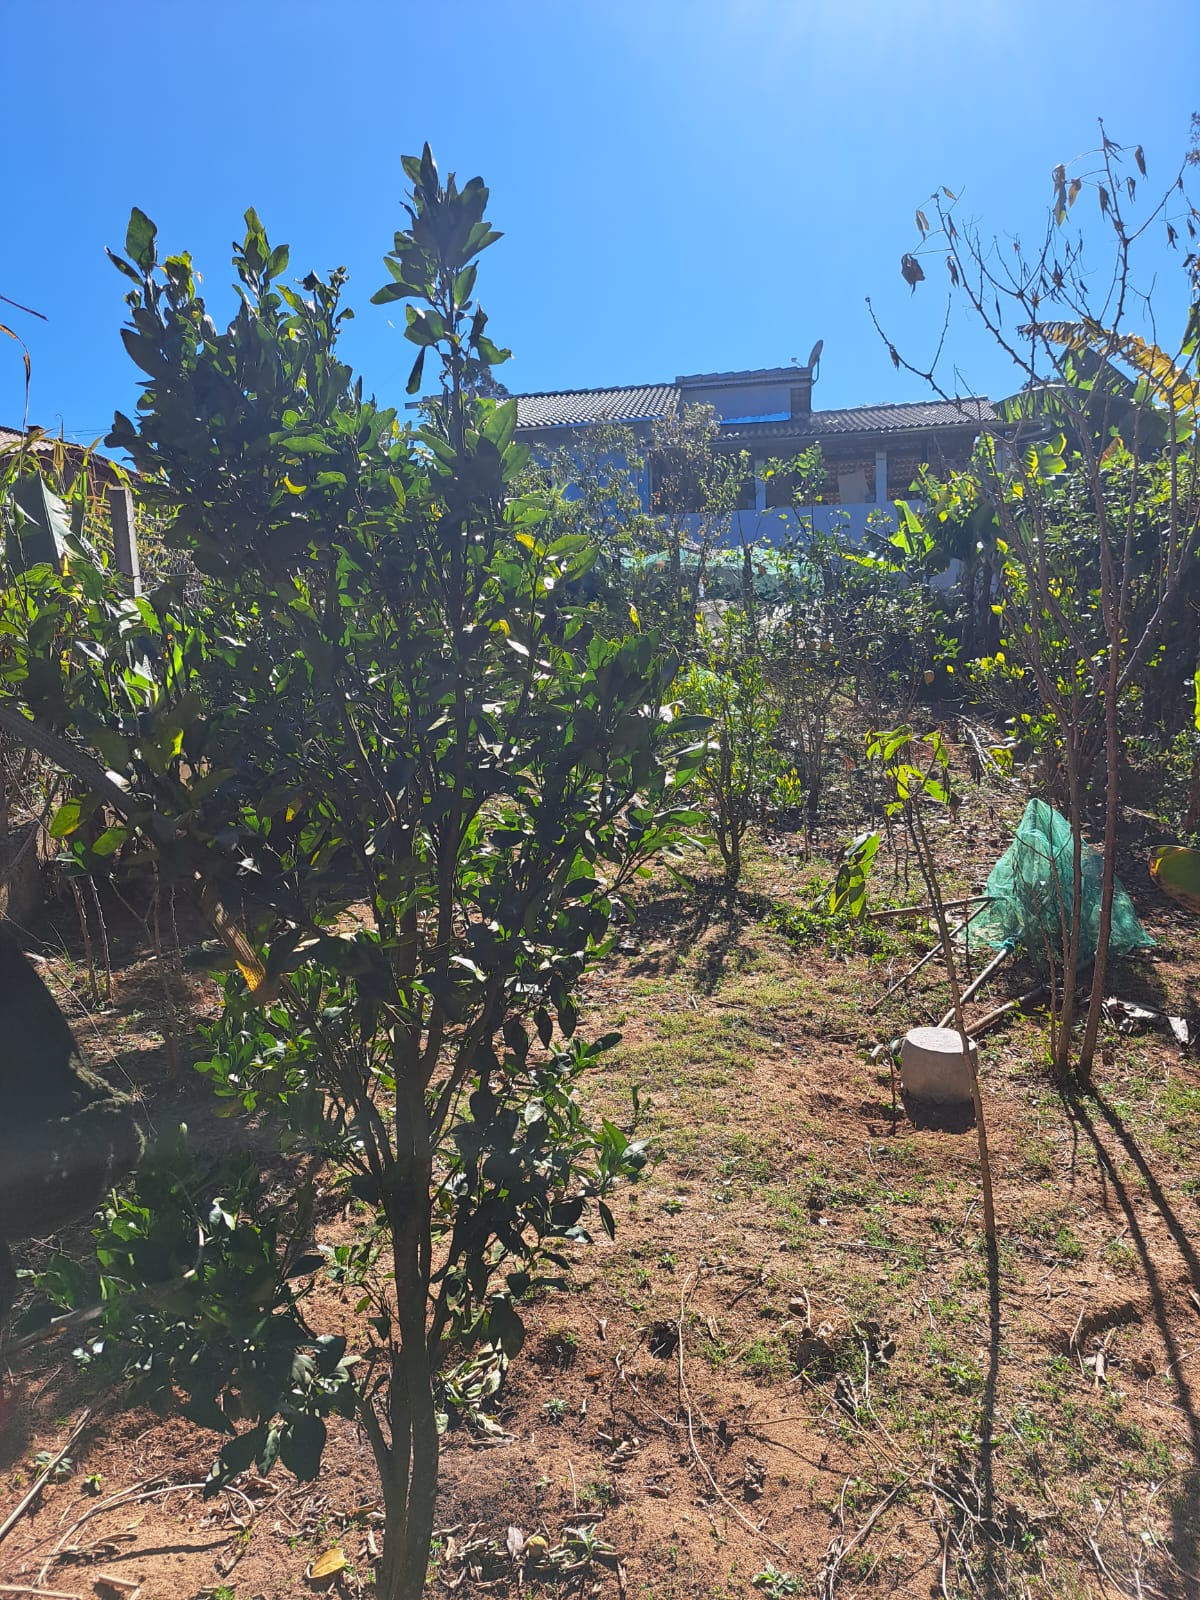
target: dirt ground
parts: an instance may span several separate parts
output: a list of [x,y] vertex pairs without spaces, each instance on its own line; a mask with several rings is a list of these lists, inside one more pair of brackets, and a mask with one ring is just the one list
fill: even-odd
[[[847,825],[806,853],[799,835],[769,836],[755,846],[733,911],[711,892],[712,867],[697,862],[694,881],[657,877],[620,949],[587,983],[580,1027],[625,1036],[588,1091],[596,1109],[629,1126],[634,1085],[654,1160],[642,1183],[618,1195],[616,1239],[578,1247],[572,1287],[526,1308],[530,1335],[482,1429],[458,1425],[445,1436],[432,1592],[609,1595],[641,1600],[750,1596],[1194,1596],[1200,1592],[1200,1260],[1197,1253],[1200,1066],[1164,1029],[1108,1030],[1091,1088],[1058,1083],[1048,1067],[1044,1016],[1011,1016],[982,1041],[983,1085],[1000,1244],[993,1274],[983,1245],[976,1129],[893,1104],[890,1070],[871,1048],[946,1008],[945,972],[936,961],[888,999],[884,991],[937,938],[925,921],[871,924],[868,935],[820,933],[777,913],[803,906],[854,828]],[[177,1600],[369,1593],[381,1522],[370,1452],[350,1424],[336,1426],[318,1484],[249,1475],[211,1502],[200,1496],[215,1440],[185,1423],[121,1408],[119,1394],[91,1392],[69,1353],[76,1335],[9,1352],[0,1437],[0,1524],[19,1504],[46,1453],[70,1443],[66,1468],[0,1538],[0,1580],[14,1592]],[[214,1138],[237,1138],[237,1124],[213,1122],[206,1084],[188,1069],[194,1021],[216,1007],[212,984],[191,972],[169,994],[136,926],[113,924],[116,985],[111,1006],[88,999],[73,913],[62,910],[42,929],[51,980],[93,1065],[139,1093],[153,1127],[184,1119]],[[1156,894],[1144,870],[1154,825],[1133,815],[1120,871],[1157,949],[1111,968],[1108,993],[1197,1022],[1197,925]],[[937,827],[938,850],[950,888],[976,887],[1010,838],[1024,795],[995,782]],[[882,870],[872,892],[912,904],[925,896],[899,866]],[[969,1010],[976,1015],[1029,983],[1018,971],[999,975]],[[330,1580],[305,1576],[331,1548],[347,1562]],[[171,1017],[181,1064],[172,1071],[164,1031]],[[36,1265],[50,1246],[35,1245],[18,1264]],[[349,1224],[329,1215],[327,1238]]]

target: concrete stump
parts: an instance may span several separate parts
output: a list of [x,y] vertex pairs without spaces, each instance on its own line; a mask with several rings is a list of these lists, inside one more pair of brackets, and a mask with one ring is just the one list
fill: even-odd
[[915,1099],[946,1104],[958,1104],[972,1101],[972,1067],[978,1071],[978,1052],[974,1043],[970,1041],[969,1054],[964,1053],[961,1037],[957,1030],[928,1026],[911,1029],[903,1038],[900,1056],[900,1079],[905,1092]]

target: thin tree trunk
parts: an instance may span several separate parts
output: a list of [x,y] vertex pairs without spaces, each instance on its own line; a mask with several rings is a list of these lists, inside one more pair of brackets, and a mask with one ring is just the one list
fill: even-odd
[[[1069,1071],[1071,1039],[1074,1024],[1082,916],[1081,898],[1083,846],[1079,751],[1075,725],[1068,732],[1066,743],[1068,794],[1068,816],[1072,837],[1072,891],[1069,921],[1064,929],[1065,937],[1062,950],[1063,968],[1062,994],[1052,1038],[1052,1049],[1055,1071],[1064,1078]],[[1051,1013],[1054,1013],[1054,985],[1051,971]]]
[[970,1075],[980,1162],[985,1236],[989,1253],[994,1259],[997,1248],[996,1226],[990,1157],[982,1099],[975,1054],[966,1028],[962,1000],[947,914],[943,903],[923,822],[915,806],[908,806],[907,813],[920,867],[934,912],[943,949],[953,1004],[953,1013]]
[[1079,1055],[1078,1072],[1083,1080],[1090,1078],[1098,1036],[1103,1003],[1114,894],[1120,789],[1118,701],[1119,658],[1115,642],[1111,647],[1109,677],[1105,699],[1106,771],[1106,802],[1100,916],[1091,996]]
[[438,1482],[439,1446],[427,1317],[431,1256],[427,1234],[432,1168],[429,1121],[416,1063],[397,1061],[396,1166],[385,1198],[392,1240],[398,1342],[393,1347],[390,1380],[389,1408],[392,1437],[383,1475],[385,1508],[384,1553],[376,1590],[381,1600],[419,1600],[425,1586],[433,1530]]

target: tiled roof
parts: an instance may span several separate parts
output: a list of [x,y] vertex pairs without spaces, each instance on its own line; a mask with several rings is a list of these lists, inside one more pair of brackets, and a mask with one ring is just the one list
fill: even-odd
[[21,430],[0,425],[0,450],[7,452],[20,444],[23,438],[28,438],[28,450],[35,455],[52,459],[57,451],[62,450],[67,461],[73,463],[76,470],[86,457],[92,480],[108,483],[138,476],[128,467],[122,467],[115,461],[84,444],[32,429],[27,434]]
[[[868,433],[894,433],[933,428],[978,426],[998,419],[987,398],[973,397],[954,401],[937,400],[844,408],[785,418],[776,413],[757,421],[745,415],[722,425],[722,435],[727,438],[828,437]],[[546,392],[518,395],[518,428],[531,430],[590,425],[595,423],[652,421],[664,416],[682,402],[679,390],[670,383],[583,390]]]
[[678,386],[696,386],[757,384],[770,381],[794,381],[811,378],[812,368],[792,366],[682,375],[675,379]]
[[672,384],[653,384],[600,389],[548,392],[518,395],[518,428],[533,429],[584,425],[605,422],[626,422],[655,420],[667,414],[676,405],[677,393]]
[[795,436],[819,438],[864,433],[895,433],[932,428],[977,426],[997,420],[993,407],[986,398],[975,397],[954,401],[931,401],[856,407],[812,412],[808,417],[795,417],[783,422],[742,422],[722,430],[725,436],[749,438]]

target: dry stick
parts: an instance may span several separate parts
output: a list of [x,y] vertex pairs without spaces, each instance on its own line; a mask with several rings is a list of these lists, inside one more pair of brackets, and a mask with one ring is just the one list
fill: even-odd
[[91,899],[95,912],[105,974],[105,998],[107,1003],[111,1005],[113,997],[113,977],[110,948],[108,939],[107,928],[100,899],[94,877],[89,874],[87,880]]
[[29,1585],[16,1585],[0,1584],[0,1594],[31,1597],[35,1600],[84,1600],[83,1596],[75,1592],[69,1592],[40,1588]]
[[971,1038],[976,1038],[983,1032],[993,1026],[1005,1016],[1014,1011],[1023,1009],[1028,1005],[1041,998],[1047,991],[1047,984],[1040,984],[1018,997],[1008,1001],[987,1012],[972,1025]]
[[[127,1505],[137,1504],[156,1497],[184,1491],[203,1491],[207,1485],[202,1482],[169,1485],[148,1489],[136,1485],[95,1504],[76,1520],[61,1536],[39,1571],[38,1582],[43,1581],[65,1546],[84,1524],[99,1514]],[[255,1504],[244,1492],[226,1484],[220,1492],[239,1497],[254,1516]],[[148,1483],[154,1480],[143,1480]]]
[[156,861],[153,870],[153,912],[151,928],[155,960],[164,1005],[163,1030],[170,1079],[176,1079],[180,1073],[180,1053],[175,1021],[175,1002],[164,960],[163,944],[161,934],[161,887]]
[[[943,948],[940,938],[936,945],[913,965],[885,991],[884,998],[888,998],[902,986],[930,960],[934,958]],[[973,920],[985,910],[990,901],[984,900],[961,922],[952,931],[952,937],[956,937],[966,929]]]
[[95,1006],[100,1004],[100,992],[96,972],[91,935],[83,897],[77,880],[73,875],[69,880],[71,890],[77,913],[87,970],[89,988],[92,1004]]
[[0,1359],[6,1362],[22,1351],[53,1337],[58,1333],[98,1319],[105,1308],[102,1303],[72,1311],[53,1319],[43,1327],[0,1347]]
[[[930,902],[907,907],[889,908],[867,913],[867,920],[889,920],[911,915],[924,914],[937,908]],[[942,901],[942,910],[962,909],[981,901],[987,901],[990,897],[980,894],[974,894],[959,899]]]
[[874,1509],[868,1518],[849,1541],[833,1557],[824,1579],[823,1592],[826,1596],[832,1596],[839,1569],[847,1555],[868,1536],[878,1519],[899,1494],[910,1486],[911,1479],[906,1478],[892,1488]]
[[1013,952],[1006,948],[1001,950],[966,989],[959,993],[956,980],[952,987],[952,991],[954,1003],[950,1009],[942,1018],[939,1024],[940,1028],[948,1028],[957,1015],[961,1018],[961,1008],[1005,961],[1009,959]]
[[88,1407],[62,1447],[47,1464],[26,1494],[0,1527],[0,1543],[4,1540],[34,1501],[59,1464],[81,1436],[93,1416],[92,1408]]
[[677,1322],[677,1355],[679,1392],[687,1423],[687,1434],[691,1454],[714,1494],[734,1516],[747,1531],[770,1546],[778,1554],[789,1560],[789,1552],[746,1517],[721,1489],[699,1450],[695,1437],[693,1413],[684,1373],[684,1323],[685,1307],[688,1290],[698,1275],[690,1272],[681,1289],[679,1316]]

